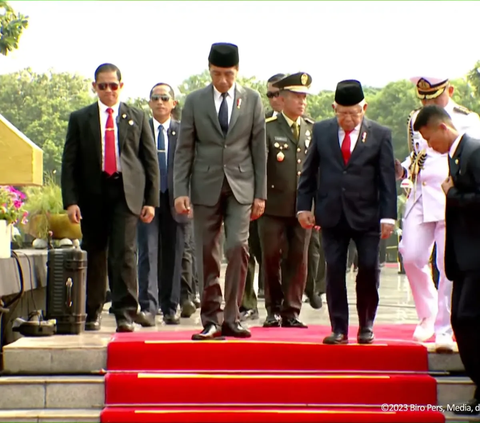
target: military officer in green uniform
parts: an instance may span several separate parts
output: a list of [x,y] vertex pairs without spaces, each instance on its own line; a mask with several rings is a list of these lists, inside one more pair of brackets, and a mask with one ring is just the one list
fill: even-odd
[[[307,272],[308,249],[312,230],[306,230],[301,227],[296,218],[296,207],[297,185],[311,137],[313,121],[303,117],[306,105],[306,99],[312,80],[311,76],[305,73],[298,73],[287,76],[273,85],[280,90],[280,98],[283,105],[283,112],[266,120],[267,148],[268,152],[267,163],[268,198],[264,214],[258,223],[261,246],[265,288],[265,305],[268,312],[264,327],[281,327],[306,328],[307,326],[298,319],[302,304],[302,298],[305,288]],[[286,254],[282,262],[282,252],[286,246]]]

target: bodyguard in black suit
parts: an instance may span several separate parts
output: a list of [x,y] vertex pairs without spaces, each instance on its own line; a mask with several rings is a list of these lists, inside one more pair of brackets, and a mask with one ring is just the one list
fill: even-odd
[[473,399],[468,402],[465,407],[453,411],[459,414],[479,414],[480,408],[480,224],[479,216],[480,210],[480,141],[458,132],[454,126],[450,117],[444,108],[436,106],[426,106],[419,112],[413,129],[420,132],[431,148],[443,154],[449,153],[449,177],[441,186],[446,195],[446,224],[445,269],[447,278],[453,281],[451,312],[451,321],[461,358],[467,374],[475,384],[477,388]]
[[[347,80],[339,83],[336,90],[334,107],[336,118],[322,121],[314,124],[312,144],[309,148],[299,183],[297,204],[298,218],[304,229],[320,225],[327,266],[327,299],[332,329],[332,334],[324,339],[324,344],[348,343],[348,307],[346,285],[346,269],[348,245],[351,239],[356,242],[358,253],[358,273],[356,282],[357,308],[360,328],[357,337],[359,343],[373,343],[373,325],[378,304],[379,269],[378,256],[380,237],[387,238],[392,234],[397,216],[397,202],[393,151],[390,130],[364,117],[367,106],[361,85],[357,80]],[[310,211],[315,196],[315,217]]]
[[[166,324],[180,324],[178,309],[180,301],[180,293],[182,270],[182,261],[185,243],[185,226],[189,220],[186,215],[180,215],[175,212],[173,194],[173,166],[176,146],[180,125],[171,116],[172,111],[177,105],[173,90],[168,84],[160,83],[154,86],[151,91],[149,104],[154,117],[150,120],[150,127],[155,139],[161,180],[159,193],[161,206],[156,209],[154,220],[147,225],[139,221],[138,236],[138,262],[139,296],[142,312],[136,321],[144,326],[154,326],[156,314],[159,306],[163,315],[163,319]],[[186,307],[190,306],[195,312],[195,307],[191,301]]]
[[98,102],[72,113],[69,120],[63,155],[61,183],[64,206],[72,223],[80,223],[83,235],[82,246],[88,253],[86,323],[86,330],[100,330],[100,316],[105,302],[107,274],[112,295],[112,310],[117,322],[117,331],[133,332],[133,320],[136,316],[138,307],[136,253],[137,222],[139,218],[147,223],[153,219],[159,200],[159,172],[156,152],[145,112],[119,102],[119,94],[123,86],[120,70],[113,64],[102,64],[96,71],[93,86],[98,96]]

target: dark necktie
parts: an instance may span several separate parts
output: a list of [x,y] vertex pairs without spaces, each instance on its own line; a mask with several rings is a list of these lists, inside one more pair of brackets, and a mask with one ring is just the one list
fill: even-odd
[[221,129],[222,129],[224,136],[226,136],[228,131],[228,106],[226,96],[227,98],[228,93],[222,93],[222,95],[223,99],[219,110],[218,117]]
[[163,125],[159,125],[158,130],[158,137],[157,141],[158,145],[158,157],[160,173],[160,177],[161,191],[163,193],[167,190],[168,186],[167,169],[167,161],[165,141],[164,133],[164,129]]

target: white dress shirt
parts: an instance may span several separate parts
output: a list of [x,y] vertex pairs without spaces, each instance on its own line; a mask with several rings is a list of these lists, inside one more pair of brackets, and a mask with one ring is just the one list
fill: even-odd
[[464,133],[460,133],[450,148],[449,153],[450,158],[453,158],[459,145],[460,141],[464,135]]
[[118,121],[120,102],[111,107],[107,106],[98,99],[99,113],[100,126],[101,132],[102,154],[102,169],[104,172],[105,158],[105,138],[107,119],[109,115],[107,111],[108,107],[109,108],[113,109],[112,117],[114,122],[115,150],[116,160],[117,172],[121,172],[120,155],[119,151],[118,134],[118,130],[117,119]]
[[158,122],[154,117],[153,119],[153,123],[155,138],[155,143],[157,150],[157,152],[159,152],[158,148],[158,144],[159,126],[163,124],[163,132],[165,143],[165,151],[167,166],[168,168],[168,150],[169,146],[168,133],[170,126],[171,119],[169,118],[166,122],[162,124]]
[[[226,102],[227,100],[228,114],[228,124],[230,124],[231,115],[232,115],[234,101],[235,95],[235,87],[236,83],[227,91]],[[214,86],[214,98],[215,106],[217,114],[218,114],[223,100],[222,95]]]
[[[360,133],[361,123],[360,124],[356,126],[350,134],[350,141],[351,143],[350,148],[350,152],[354,152],[353,151],[355,147]],[[345,137],[345,132],[339,125],[338,136],[340,147],[342,147],[343,141]]]

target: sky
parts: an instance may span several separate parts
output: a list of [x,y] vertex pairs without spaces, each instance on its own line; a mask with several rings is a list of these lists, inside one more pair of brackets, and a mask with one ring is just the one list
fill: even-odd
[[159,81],[176,86],[191,75],[200,73],[207,68],[207,59],[211,44],[215,42],[232,42],[239,46],[241,75],[265,80],[275,73],[308,72],[313,78],[312,90],[334,89],[338,81],[352,78],[360,80],[363,85],[382,87],[389,82],[418,75],[456,78],[464,76],[480,58],[478,43],[478,17],[480,13],[480,2],[444,1],[371,1],[318,1],[273,1],[267,2],[245,1],[193,1],[133,1],[82,1],[29,2],[9,1],[14,9],[30,17],[30,24],[20,41],[20,48],[6,57],[0,56],[0,75],[30,67],[38,73],[51,69],[57,72],[69,71],[92,79],[95,68],[101,63],[112,62],[121,69],[125,85],[122,95],[126,97],[147,97],[152,86]]

